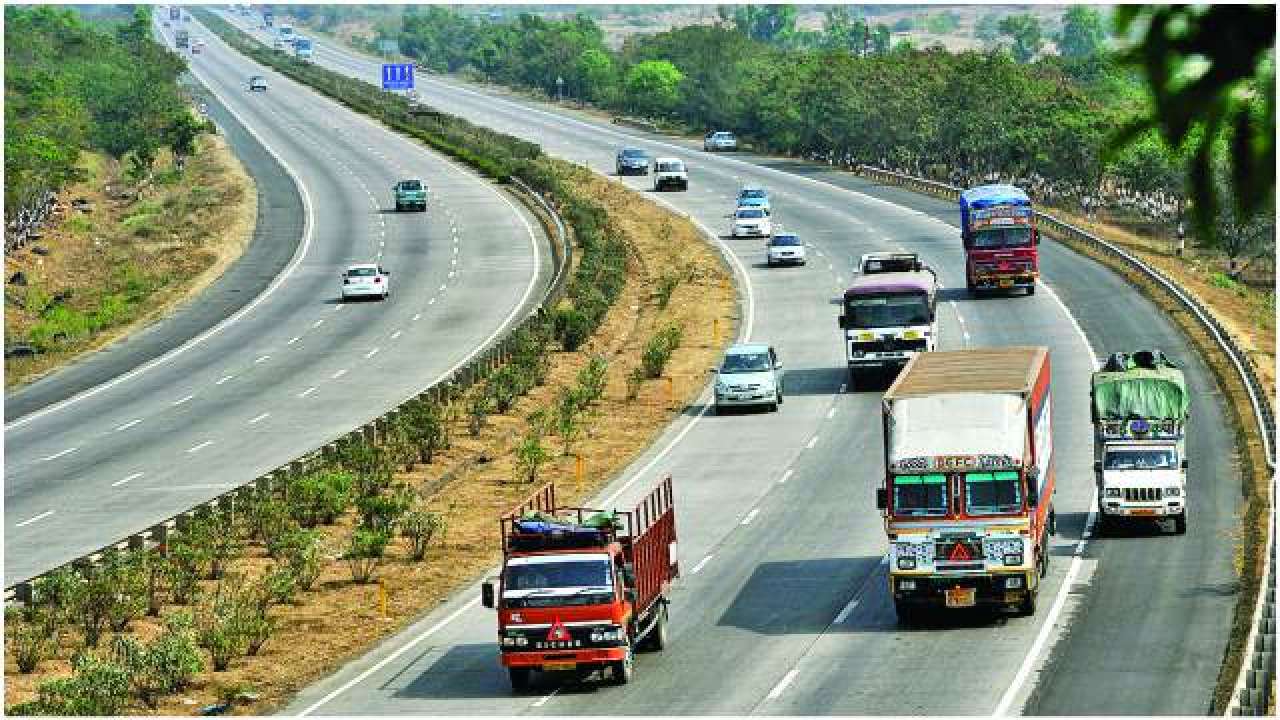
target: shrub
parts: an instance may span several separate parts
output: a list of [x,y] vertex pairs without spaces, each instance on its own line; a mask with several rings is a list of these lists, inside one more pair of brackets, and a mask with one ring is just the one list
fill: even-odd
[[563,441],[563,454],[568,455],[571,450],[572,443],[580,434],[582,427],[580,420],[581,413],[586,404],[582,391],[578,388],[561,388],[558,394],[553,421],[557,433]]
[[516,449],[517,465],[525,482],[532,483],[536,481],[538,472],[541,466],[550,458],[541,441],[541,434],[535,431],[529,431]]
[[486,423],[488,413],[492,408],[490,398],[482,389],[473,393],[469,401],[467,410],[469,434],[473,437],[479,436]]
[[281,543],[281,558],[292,574],[297,587],[305,591],[311,590],[322,569],[322,552],[321,537],[318,532],[299,529],[287,535]]
[[1238,289],[1239,283],[1228,275],[1219,271],[1213,271],[1209,277],[1209,284],[1215,287],[1231,290]]
[[214,511],[196,516],[182,534],[187,538],[192,545],[201,548],[204,555],[204,566],[207,571],[207,578],[213,580],[219,579],[224,575],[227,565],[242,554],[244,547],[243,539],[231,513],[220,511]]
[[555,337],[566,352],[574,352],[587,341],[593,329],[593,324],[588,316],[581,310],[574,306],[561,306],[552,311],[552,319]]
[[105,568],[88,568],[84,571],[83,580],[77,587],[73,607],[76,618],[82,632],[85,648],[97,647],[102,632],[110,616],[112,607],[118,600],[117,588],[112,578]]
[[643,367],[637,366],[627,375],[626,380],[627,385],[626,394],[626,401],[632,401],[636,399],[646,377]]
[[124,632],[132,621],[149,608],[149,599],[144,565],[140,563],[136,552],[122,553],[112,551],[103,559],[102,566],[105,581],[116,590],[116,600],[108,607],[108,623],[114,632]]
[[665,309],[669,303],[671,296],[682,280],[682,273],[678,271],[673,271],[662,276],[659,280],[656,292],[659,309]]
[[411,543],[412,559],[416,561],[422,561],[432,540],[438,533],[442,533],[445,525],[445,519],[438,513],[431,512],[420,508],[409,511],[401,520],[399,524],[401,535],[409,539]]
[[243,600],[232,587],[240,582],[239,578],[224,577],[209,604],[201,608],[198,617],[198,640],[200,645],[209,651],[215,673],[227,670],[232,659],[243,651],[245,641],[242,620],[245,610]]
[[356,497],[376,495],[389,486],[393,478],[394,468],[392,460],[382,449],[359,440],[349,440],[339,445],[338,459],[341,466],[354,474]]
[[34,583],[33,594],[34,603],[27,608],[27,621],[35,621],[37,613],[45,623],[55,626],[67,622],[71,617],[78,588],[83,581],[80,575],[68,568],[63,567],[41,577]]
[[418,461],[428,464],[433,462],[435,453],[445,446],[445,424],[439,407],[433,402],[419,400],[406,405],[405,412],[402,416],[409,439],[413,446]]
[[669,325],[654,334],[646,344],[642,356],[642,365],[646,377],[652,379],[660,377],[670,356],[679,346],[682,339],[682,328],[676,325]]
[[312,528],[319,524],[331,524],[349,507],[354,479],[350,473],[341,471],[327,471],[329,472],[310,473],[294,479],[289,485],[288,496],[288,505],[291,517],[303,528]]
[[56,646],[56,631],[52,636],[42,622],[27,622],[22,619],[23,612],[20,607],[6,608],[5,615],[6,645],[7,651],[14,659],[20,673],[27,674],[34,672],[41,661],[48,657]]
[[393,494],[362,497],[356,503],[362,518],[362,527],[372,530],[389,530],[394,524],[408,509],[412,503],[412,495],[404,488],[399,488]]
[[112,647],[113,660],[128,673],[133,694],[149,708],[157,709],[159,697],[187,686],[193,676],[203,670],[204,663],[192,630],[189,616],[182,614],[166,623],[166,630],[151,642],[144,643],[134,637],[116,636]]
[[390,531],[383,529],[356,528],[350,536],[344,557],[352,572],[353,581],[362,584],[370,582],[374,577],[377,568],[380,564],[390,539]]
[[274,555],[273,551],[280,536],[294,528],[296,524],[292,519],[289,508],[284,502],[268,496],[258,499],[251,505],[247,514],[252,536],[264,544],[268,548],[268,553]]
[[494,411],[500,414],[506,413],[510,409],[521,392],[520,387],[520,381],[516,375],[516,369],[511,365],[505,365],[492,375],[485,384],[485,390]]
[[581,392],[581,396],[584,405],[589,405],[597,402],[602,398],[607,379],[608,360],[601,354],[593,354],[586,365],[579,372],[577,376],[577,386]]
[[170,541],[167,558],[168,564],[167,573],[171,598],[177,604],[183,605],[192,603],[199,587],[198,581],[206,575],[209,562],[209,549],[197,543],[198,538],[184,533],[177,533]]
[[74,675],[45,682],[39,686],[37,700],[7,709],[7,714],[24,715],[96,716],[112,716],[121,714],[130,692],[130,680],[128,672],[115,663],[98,657],[89,651],[78,655],[73,661]]

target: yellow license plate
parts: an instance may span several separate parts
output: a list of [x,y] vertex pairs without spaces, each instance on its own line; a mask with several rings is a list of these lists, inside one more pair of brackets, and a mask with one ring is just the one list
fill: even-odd
[[561,671],[574,670],[576,667],[576,663],[572,662],[555,662],[553,663],[545,663],[543,667],[545,671],[549,672],[556,671]]
[[1141,516],[1153,516],[1157,513],[1154,509],[1144,508],[1136,508],[1130,510],[1130,515]]
[[976,588],[953,588],[945,590],[945,599],[946,607],[951,608],[956,608],[973,607],[976,603]]
[[1009,279],[1003,279],[999,281],[999,286],[1002,288],[1009,288],[1013,286],[1013,280]]

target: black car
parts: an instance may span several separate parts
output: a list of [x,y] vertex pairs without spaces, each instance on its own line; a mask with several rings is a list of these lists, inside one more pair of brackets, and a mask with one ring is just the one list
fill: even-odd
[[646,151],[636,148],[627,147],[619,151],[616,156],[615,167],[617,175],[626,175],[635,172],[644,175],[649,174],[650,157]]

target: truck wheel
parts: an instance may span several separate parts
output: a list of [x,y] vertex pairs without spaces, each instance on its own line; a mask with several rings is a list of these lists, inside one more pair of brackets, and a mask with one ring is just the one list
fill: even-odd
[[1035,287],[1034,283],[1028,287],[1027,290],[1027,295],[1030,296],[1035,294]]
[[1174,520],[1175,530],[1175,534],[1180,535],[1186,534],[1187,524],[1185,509],[1182,515],[1175,516]]
[[777,412],[779,408],[778,403],[775,399],[775,402],[769,403],[767,407],[769,412]]
[[629,650],[627,656],[624,660],[616,661],[611,663],[612,679],[614,685],[625,685],[629,683],[633,676],[634,671],[632,655]]
[[401,203],[397,202],[395,206],[396,213],[397,212],[402,212],[403,207]]
[[906,602],[895,599],[894,604],[896,614],[899,625],[910,626],[918,623],[919,619],[919,612],[916,607]]
[[517,667],[508,668],[510,680],[513,690],[519,692],[527,690],[530,686],[531,676],[531,668]]
[[1022,616],[1029,617],[1035,614],[1037,606],[1037,602],[1038,590],[1032,590],[1028,587],[1026,597],[1023,601],[1019,603],[1018,610],[1018,614]]
[[856,370],[852,366],[849,370],[848,379],[848,391],[852,393],[857,391],[859,383],[859,376]]
[[646,648],[651,651],[659,652],[665,649],[667,642],[667,609],[665,603],[659,608],[653,625],[646,640]]

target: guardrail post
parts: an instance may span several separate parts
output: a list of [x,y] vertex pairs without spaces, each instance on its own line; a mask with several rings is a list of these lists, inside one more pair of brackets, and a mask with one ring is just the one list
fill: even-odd
[[30,605],[33,601],[33,584],[30,582],[20,582],[15,587],[15,598],[20,604]]

